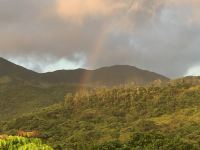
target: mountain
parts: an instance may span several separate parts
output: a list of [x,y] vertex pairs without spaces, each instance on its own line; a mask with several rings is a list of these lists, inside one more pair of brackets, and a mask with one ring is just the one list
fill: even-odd
[[139,69],[135,67],[126,65],[119,65],[108,67],[106,67],[94,70],[77,69],[75,70],[61,70],[53,72],[43,73],[37,73],[33,71],[17,65],[6,60],[2,58],[0,58],[0,77],[5,77],[5,76],[26,81],[38,83],[59,84],[76,84],[80,85],[81,84],[85,85],[110,86],[114,86],[129,83],[133,83],[138,85],[142,85],[147,84],[156,80],[168,81],[168,78],[158,74],[144,70]]
[[7,119],[19,116],[25,113],[36,111],[41,108],[46,107],[58,102],[62,101],[66,93],[73,93],[82,88],[88,89],[94,86],[113,86],[122,85],[128,83],[133,83],[138,85],[142,85],[150,83],[156,80],[168,81],[168,78],[155,73],[139,69],[135,67],[122,65],[101,68],[96,70],[87,70],[83,69],[69,70],[61,70],[53,72],[43,73],[38,73],[15,64],[5,59],[0,58],[0,119]]
[[43,74],[43,80],[47,80],[48,82],[61,83],[79,84],[94,85],[102,85],[113,86],[130,83],[134,83],[138,85],[142,85],[147,84],[156,80],[160,80],[165,81],[169,79],[161,75],[151,72],[139,69],[135,67],[126,65],[115,65],[117,66],[106,67],[94,70],[77,69],[77,70],[68,70],[59,71],[48,73]]

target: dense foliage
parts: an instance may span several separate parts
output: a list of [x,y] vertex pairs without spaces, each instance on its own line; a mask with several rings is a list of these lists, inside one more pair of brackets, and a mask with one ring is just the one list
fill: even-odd
[[54,150],[49,146],[41,143],[43,142],[39,139],[29,138],[14,136],[9,136],[4,139],[0,139],[0,150]]
[[124,143],[120,143],[119,141],[114,141],[105,143],[94,147],[93,149],[96,150],[137,150],[197,150],[200,148],[196,145],[193,145],[183,141],[178,137],[168,137],[161,135],[163,134],[149,133],[135,133],[128,142]]
[[114,147],[137,150],[148,149],[152,150],[156,148],[162,149],[199,149],[200,139],[200,86],[181,80],[179,81],[174,81],[164,86],[150,85],[152,86],[140,87],[128,86],[112,88],[102,88],[98,89],[81,91],[74,94],[67,94],[64,102],[42,109],[36,113],[29,114],[10,121],[1,123],[1,131],[8,134],[14,134],[19,130],[39,130],[46,142],[56,149],[66,148],[69,149],[89,149],[93,148],[107,150],[109,146]]

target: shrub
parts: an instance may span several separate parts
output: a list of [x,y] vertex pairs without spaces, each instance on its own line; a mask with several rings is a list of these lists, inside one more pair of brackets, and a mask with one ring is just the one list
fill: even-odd
[[15,149],[22,150],[37,150],[35,149],[42,150],[54,150],[49,146],[41,143],[43,142],[39,139],[33,138],[27,138],[16,136],[8,136],[8,137],[4,139],[0,139],[0,149],[3,150],[17,150]]

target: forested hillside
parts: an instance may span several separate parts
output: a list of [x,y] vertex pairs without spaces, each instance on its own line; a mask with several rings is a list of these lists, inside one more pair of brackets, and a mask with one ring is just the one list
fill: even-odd
[[66,93],[72,93],[77,90],[78,87],[74,85],[63,85],[47,86],[43,86],[25,82],[22,80],[15,80],[8,78],[0,78],[0,120],[2,120],[11,119],[15,117],[20,116],[25,113],[36,111],[40,108],[46,107],[61,101]]
[[145,149],[152,150],[156,149],[169,150],[177,150],[200,149],[200,86],[194,82],[197,78],[190,77],[189,79],[180,79],[169,83],[165,85],[151,85],[143,87],[136,87],[130,85],[112,88],[102,88],[89,90],[85,90],[72,94],[66,94],[64,101],[43,109],[35,113],[25,115],[6,122],[1,122],[1,133],[14,134],[19,130],[27,130],[25,131],[35,130],[40,131],[46,142],[56,149],[100,149],[127,149],[127,150],[131,149],[141,150]]

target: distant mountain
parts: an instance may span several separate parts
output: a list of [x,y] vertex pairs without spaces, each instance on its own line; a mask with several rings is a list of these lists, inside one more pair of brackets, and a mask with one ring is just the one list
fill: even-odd
[[0,77],[3,76],[7,76],[16,78],[30,81],[46,83],[55,84],[72,84],[99,85],[112,86],[129,83],[133,83],[135,84],[142,85],[147,84],[156,80],[161,80],[165,81],[169,79],[168,78],[158,74],[144,70],[139,69],[135,67],[126,65],[119,65],[108,67],[106,67],[94,70],[77,69],[75,70],[61,70],[53,72],[43,73],[37,73],[33,71],[17,65],[6,60],[2,58],[0,58]]

